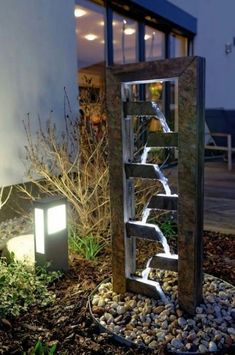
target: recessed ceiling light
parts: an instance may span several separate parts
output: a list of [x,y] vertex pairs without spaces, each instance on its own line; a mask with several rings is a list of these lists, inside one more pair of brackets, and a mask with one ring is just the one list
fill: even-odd
[[151,38],[151,35],[147,34],[145,34],[144,39],[147,40]]
[[99,24],[99,25],[104,26],[104,21],[100,21]]
[[83,37],[89,41],[93,41],[93,40],[97,39],[97,35],[90,33],[88,34]]
[[127,35],[131,35],[135,33],[136,32],[135,29],[128,27],[124,29],[124,33]]
[[74,12],[74,16],[77,18],[84,16],[87,12],[84,10],[80,8],[75,8]]

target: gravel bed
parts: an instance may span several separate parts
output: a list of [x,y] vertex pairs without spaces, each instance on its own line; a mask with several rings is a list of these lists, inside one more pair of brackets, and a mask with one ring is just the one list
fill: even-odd
[[94,294],[91,301],[91,308],[93,315],[100,325],[118,336],[141,346],[146,346],[154,350],[162,346],[166,347],[168,351],[176,352],[194,352],[198,353],[217,352],[221,353],[221,351],[235,346],[235,287],[227,283],[222,280],[209,275],[205,275],[203,289],[204,303],[200,304],[196,309],[196,316],[190,317],[179,308],[177,297],[177,273],[173,272],[158,270],[154,270],[154,274],[150,274],[150,279],[154,278],[160,283],[168,300],[165,304],[162,300],[157,300],[143,296],[130,293],[126,293],[122,296],[112,291],[112,286],[111,282],[105,282],[100,285]]

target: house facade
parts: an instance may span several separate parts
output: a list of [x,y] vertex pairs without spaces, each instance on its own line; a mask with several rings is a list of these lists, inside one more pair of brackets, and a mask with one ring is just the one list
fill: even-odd
[[[61,124],[64,113],[64,87],[65,87],[74,111],[78,111],[77,96],[79,91],[80,105],[82,109],[84,96],[87,92],[87,87],[92,84],[93,90],[90,96],[91,104],[99,94],[105,92],[105,67],[117,64],[147,61],[191,55],[198,55],[206,57],[207,65],[206,88],[206,108],[211,109],[223,108],[228,111],[234,108],[233,82],[235,74],[235,31],[233,17],[234,0],[226,0],[226,7],[218,0],[197,1],[179,0],[118,0],[22,0],[18,2],[14,0],[0,1],[0,42],[1,46],[0,65],[1,78],[0,85],[0,111],[1,117],[0,142],[0,186],[20,183],[25,179],[24,152],[25,134],[22,122],[30,115],[33,127],[37,128],[37,117],[45,122],[52,110],[57,126]],[[159,81],[153,85],[147,86],[145,94],[137,87],[133,95],[159,100],[164,112],[171,117],[173,124],[177,125],[177,84],[173,81],[167,84]],[[213,16],[210,14],[213,6]]]
[[230,110],[235,108],[235,94],[233,89],[235,77],[235,24],[234,20],[235,4],[234,0],[227,0],[223,2],[219,0],[199,0],[195,1],[181,0],[170,0],[170,2],[175,4],[197,18],[197,34],[194,39],[194,54],[205,57],[206,59],[206,108],[224,108]]
[[76,42],[74,8],[74,0],[23,0],[19,1],[13,0],[0,0],[0,7],[0,118],[0,187],[22,182],[26,179],[25,154],[24,147],[26,143],[26,139],[22,121],[27,119],[27,113],[31,118],[32,129],[38,127],[38,116],[44,123],[48,118],[52,110],[53,117],[57,123],[63,121],[63,99],[65,86],[73,107],[77,109],[76,58]]

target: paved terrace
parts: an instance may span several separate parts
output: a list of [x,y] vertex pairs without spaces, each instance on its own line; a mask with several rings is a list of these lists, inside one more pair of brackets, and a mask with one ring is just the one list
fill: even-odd
[[204,206],[204,229],[207,230],[220,232],[228,234],[235,234],[235,164],[233,161],[233,167],[232,171],[228,171],[227,166],[227,162],[207,162],[205,165],[205,183]]
[[[227,162],[219,161],[211,161],[205,163],[205,169],[204,206],[204,230],[218,232],[228,234],[235,234],[235,162],[233,162],[233,167],[232,171],[228,171],[227,166]],[[171,168],[167,173],[169,180],[170,186],[174,186],[176,181],[175,177],[177,172],[177,168]]]

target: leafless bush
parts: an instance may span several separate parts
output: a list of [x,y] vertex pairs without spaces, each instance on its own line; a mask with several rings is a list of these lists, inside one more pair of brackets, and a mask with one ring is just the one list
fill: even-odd
[[[28,170],[27,174],[28,178],[39,190],[42,195],[50,195],[63,194],[67,199],[70,206],[70,224],[74,226],[79,237],[84,237],[92,235],[96,238],[109,240],[110,234],[110,212],[109,181],[107,155],[107,139],[106,118],[104,102],[100,97],[98,103],[94,104],[83,98],[83,102],[81,119],[71,119],[70,115],[65,114],[65,129],[63,133],[59,132],[51,117],[44,126],[39,118],[39,128],[35,138],[30,125],[30,118],[24,122],[25,131],[27,136],[26,155],[28,163]],[[136,183],[136,193],[137,215],[140,216],[144,205],[150,195],[156,191],[156,183],[145,184],[146,182],[138,180]],[[33,194],[25,189],[25,192],[29,198],[34,198]],[[97,116],[101,116],[101,120],[97,123]]]
[[[61,135],[56,126],[50,118],[44,126],[39,118],[39,129],[35,138],[33,136],[29,118],[24,123],[27,138],[26,153],[26,157],[29,164],[27,175],[31,182],[37,186],[42,194],[48,195],[63,194],[67,199],[70,206],[70,223],[74,225],[79,236],[83,237],[91,234],[96,237],[109,239],[110,233],[109,189],[108,180],[107,147],[107,138],[105,125],[97,140],[91,133],[84,121],[81,123],[78,118],[72,119],[66,113],[65,118],[65,130]],[[29,192],[25,191],[32,199],[33,197]]]
[[0,211],[5,204],[6,204],[10,197],[12,190],[12,186],[10,187],[8,192],[6,196],[4,196],[4,191],[5,187],[3,186],[1,186],[0,189]]

